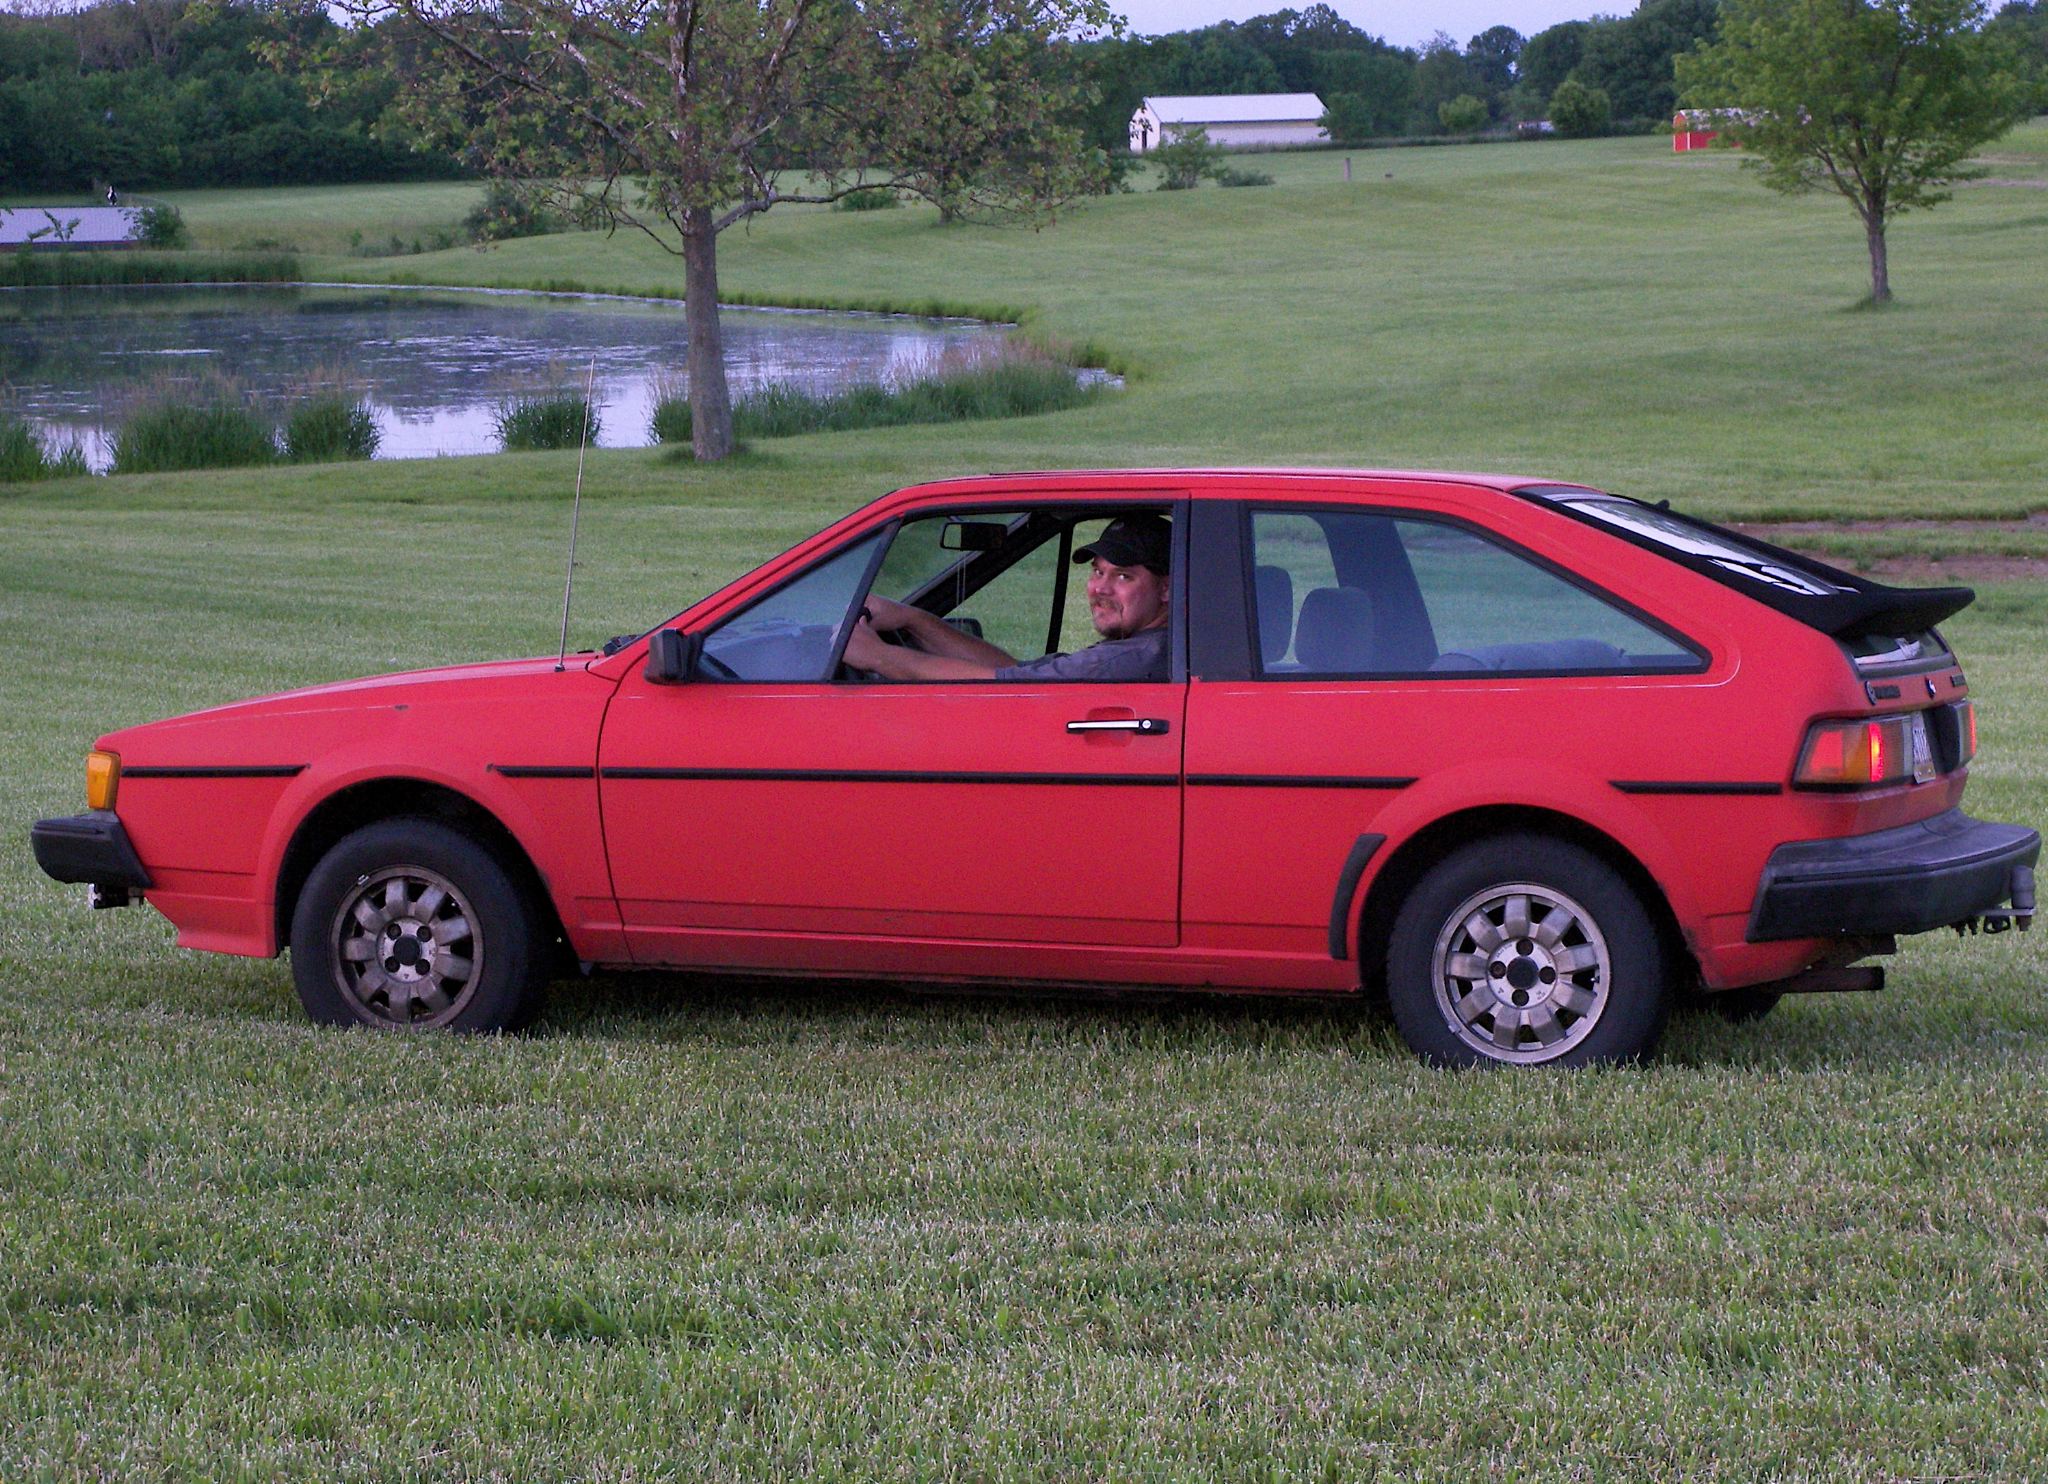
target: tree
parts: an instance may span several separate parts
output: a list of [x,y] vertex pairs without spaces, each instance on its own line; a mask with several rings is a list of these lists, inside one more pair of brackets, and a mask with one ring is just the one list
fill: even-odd
[[1077,90],[1046,58],[1056,40],[1090,37],[1111,23],[1103,0],[652,0],[350,0],[401,22],[430,42],[431,65],[407,89],[415,117],[501,177],[544,182],[560,207],[643,233],[682,260],[693,449],[699,460],[723,459],[734,447],[718,310],[717,237],[782,203],[831,203],[860,188],[889,187],[933,198],[954,214],[1005,213],[1036,224],[1089,187],[1102,166],[1080,139]]
[[1553,93],[1579,63],[1582,56],[1584,35],[1590,27],[1587,21],[1568,21],[1539,32],[1525,43],[1516,59],[1515,109],[1520,117],[1535,118],[1544,116]]
[[1357,142],[1371,135],[1398,134],[1408,118],[1414,94],[1415,67],[1412,59],[1401,53],[1324,52],[1319,54],[1314,91],[1324,98],[1329,113],[1337,116],[1342,131],[1325,119],[1324,127],[1340,142]]
[[1439,120],[1446,132],[1453,134],[1471,134],[1483,129],[1488,121],[1489,113],[1485,101],[1473,94],[1464,94],[1438,105]]
[[1550,100],[1550,117],[1559,132],[1570,137],[1591,137],[1602,133],[1608,126],[1612,113],[1609,97],[1603,89],[1589,87],[1575,78],[1568,78],[1557,87]]
[[1583,55],[1573,72],[1584,84],[1607,92],[1616,118],[1668,122],[1676,105],[1673,58],[1714,37],[1720,0],[1643,0],[1634,13],[1623,18],[1592,22],[1583,36]]
[[1173,138],[1153,151],[1153,158],[1163,173],[1158,190],[1194,189],[1204,177],[1216,176],[1222,169],[1226,151],[1209,140],[1205,128],[1197,126],[1176,132]]
[[1982,0],[1728,0],[1719,41],[1680,59],[1678,75],[1688,107],[1741,110],[1723,121],[1721,137],[1746,149],[1745,166],[1758,172],[1767,186],[1789,194],[1830,187],[1851,203],[1865,227],[1874,303],[1890,300],[1885,229],[1894,215],[1947,200],[1952,183],[1978,173],[1964,163],[1979,146],[2003,133],[2022,115],[2022,89],[2010,69],[2011,53],[1998,37],[1981,31]]

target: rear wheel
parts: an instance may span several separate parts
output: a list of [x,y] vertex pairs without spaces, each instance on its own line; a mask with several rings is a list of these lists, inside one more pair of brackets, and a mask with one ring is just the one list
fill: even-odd
[[514,1028],[532,1018],[547,962],[536,909],[494,854],[468,836],[430,819],[397,818],[366,826],[338,842],[311,872],[296,906],[291,935],[294,980],[303,1005],[313,1020],[328,1024],[483,1032]]
[[1635,890],[1612,867],[1579,846],[1544,835],[1512,835],[1474,842],[1445,857],[1419,880],[1398,912],[1389,943],[1387,982],[1390,1008],[1407,1042],[1427,1060],[1442,1065],[1531,1064],[1577,1065],[1635,1059],[1649,1051],[1661,1033],[1668,999],[1666,955],[1654,924]]

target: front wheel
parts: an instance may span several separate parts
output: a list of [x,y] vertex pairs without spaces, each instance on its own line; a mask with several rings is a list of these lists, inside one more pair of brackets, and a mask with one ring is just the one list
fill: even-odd
[[1637,892],[1612,867],[1579,846],[1543,835],[1512,835],[1474,842],[1445,857],[1420,878],[1398,912],[1389,943],[1387,979],[1390,1008],[1405,1039],[1423,1058],[1440,1065],[1531,1064],[1575,1065],[1631,1060],[1648,1053],[1661,1033],[1668,999],[1668,970],[1660,938]]
[[547,962],[536,914],[526,894],[491,852],[468,836],[430,819],[397,818],[368,825],[339,841],[309,875],[294,911],[291,940],[294,981],[309,1017],[326,1024],[484,1032],[515,1028],[532,1017]]

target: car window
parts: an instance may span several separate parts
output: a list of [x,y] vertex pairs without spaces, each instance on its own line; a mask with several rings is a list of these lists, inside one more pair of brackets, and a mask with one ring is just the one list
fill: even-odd
[[1699,657],[1679,640],[1550,569],[1462,525],[1357,511],[1275,512],[1253,513],[1254,603],[1264,673],[1391,675],[1495,671],[1544,674],[1690,669]]
[[822,681],[829,676],[852,601],[870,567],[881,533],[874,534],[843,550],[767,595],[706,634],[702,654],[704,672],[709,678],[780,682]]
[[930,611],[1025,663],[1052,654],[1071,654],[1099,643],[1087,596],[1088,567],[1072,563],[1072,553],[1099,537],[1112,519],[1097,507],[1039,507],[1023,511],[975,511],[925,516],[903,522],[880,566],[871,591]]

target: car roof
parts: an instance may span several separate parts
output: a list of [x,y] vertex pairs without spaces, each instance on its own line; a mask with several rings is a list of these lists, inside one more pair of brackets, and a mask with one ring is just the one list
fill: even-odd
[[1533,485],[1555,486],[1569,483],[1550,479],[1494,473],[1338,467],[1277,466],[1233,466],[1197,468],[1149,467],[1114,469],[1057,469],[1000,471],[935,481],[899,490],[898,494],[964,493],[980,490],[998,491],[1011,482],[1057,482],[1064,486],[1106,491],[1122,488],[1152,492],[1165,484],[1197,494],[1208,488],[1233,490],[1242,484],[1286,481],[1463,484],[1505,492]]

